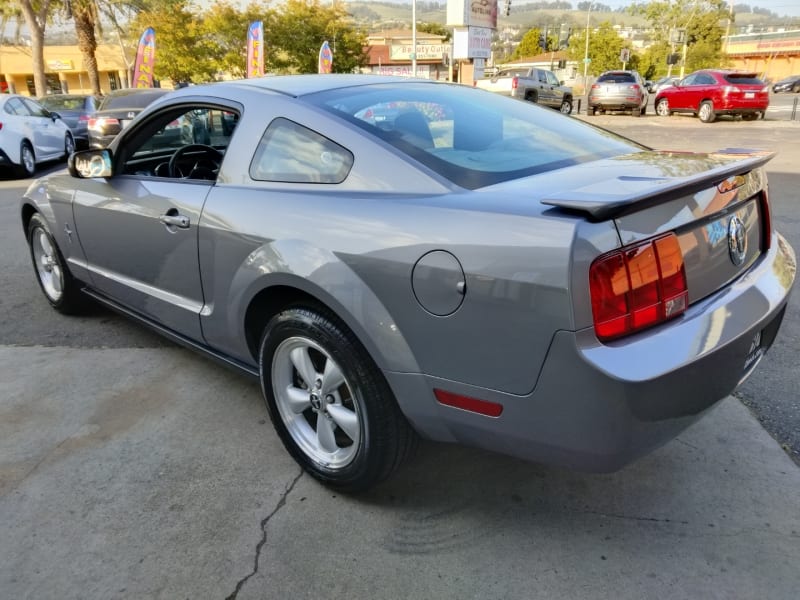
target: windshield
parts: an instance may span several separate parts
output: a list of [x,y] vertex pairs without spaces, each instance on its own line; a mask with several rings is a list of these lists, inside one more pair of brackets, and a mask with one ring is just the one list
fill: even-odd
[[598,77],[597,82],[610,83],[635,83],[636,81],[635,77],[629,73],[606,73]]
[[549,109],[465,86],[427,83],[403,83],[374,85],[340,89],[309,95],[305,99],[356,125],[460,186],[472,189],[572,165],[642,150],[642,146]]

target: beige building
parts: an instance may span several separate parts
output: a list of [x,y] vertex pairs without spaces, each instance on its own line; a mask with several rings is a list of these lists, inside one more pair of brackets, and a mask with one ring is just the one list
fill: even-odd
[[789,31],[733,35],[723,41],[723,50],[728,57],[730,66],[735,69],[755,72],[764,78],[772,81],[776,81],[791,75],[800,74],[800,30]]
[[[87,70],[85,69],[82,54],[76,45],[70,46],[45,46],[44,51],[45,68],[48,88],[52,93],[91,93]],[[36,94],[33,79],[31,47],[4,45],[0,47],[0,85],[3,91],[9,91],[32,96]],[[120,47],[112,45],[99,45],[96,51],[101,91],[106,92],[124,87],[127,80],[127,68]]]

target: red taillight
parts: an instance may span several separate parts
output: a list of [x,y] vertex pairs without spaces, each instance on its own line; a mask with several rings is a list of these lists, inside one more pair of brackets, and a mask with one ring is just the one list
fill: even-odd
[[90,119],[88,115],[83,114],[78,117],[78,121],[81,122],[86,122],[90,121]]
[[1,121],[0,124],[0,130],[2,130],[3,125]]
[[516,76],[512,78],[512,89],[518,89],[518,76],[517,78]]
[[449,406],[492,417],[499,417],[503,411],[503,405],[498,403],[474,398],[439,389],[434,389],[435,396],[439,403]]
[[638,91],[639,89],[640,91],[640,86],[638,84],[634,84],[630,86],[630,88]]
[[115,118],[90,118],[88,121],[88,127],[93,129],[98,128],[102,128],[109,125],[119,125],[119,120]]
[[595,260],[591,265],[589,275],[593,317],[596,334],[600,340],[605,341],[623,336],[678,316],[688,308],[688,294],[683,257],[677,237],[671,233],[664,236],[608,253]]
[[601,86],[597,84],[593,84],[591,87],[591,89],[599,89],[600,87]]

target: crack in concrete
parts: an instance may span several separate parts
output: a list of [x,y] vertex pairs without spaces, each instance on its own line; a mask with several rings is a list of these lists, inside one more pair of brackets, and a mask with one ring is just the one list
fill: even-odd
[[259,566],[260,554],[267,541],[267,525],[270,520],[286,503],[286,499],[304,473],[305,472],[301,469],[299,474],[288,484],[284,492],[281,496],[274,509],[262,520],[260,525],[262,533],[261,539],[257,545],[254,560],[254,566],[253,570],[238,582],[234,590],[225,600],[236,600],[238,594],[249,579],[258,573]]
[[611,513],[607,513],[599,511],[587,510],[569,511],[571,512],[576,512],[580,514],[588,514],[623,520],[627,520],[662,523],[674,523],[688,526],[689,522],[685,520],[681,520],[665,518],[660,518],[641,516],[635,516]]

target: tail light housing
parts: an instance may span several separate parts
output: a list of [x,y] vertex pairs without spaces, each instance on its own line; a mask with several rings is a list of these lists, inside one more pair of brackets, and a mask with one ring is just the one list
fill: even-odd
[[512,78],[512,80],[511,85],[514,90],[518,89],[518,77],[516,76]]
[[771,248],[772,236],[771,211],[768,195],[768,188],[765,188],[761,194],[761,219],[763,230],[763,240],[762,245],[765,252]]
[[643,242],[621,248],[598,257],[591,265],[589,273],[590,291],[595,332],[600,341],[609,341],[644,329],[676,317],[685,312],[688,306],[688,291],[683,257],[677,237],[673,232]]
[[78,118],[78,121],[81,122],[88,122],[91,120],[89,116],[85,114],[81,114]]
[[88,127],[92,129],[101,129],[107,126],[112,125],[120,125],[119,120],[115,118],[102,117],[100,118],[90,118],[88,122]]

